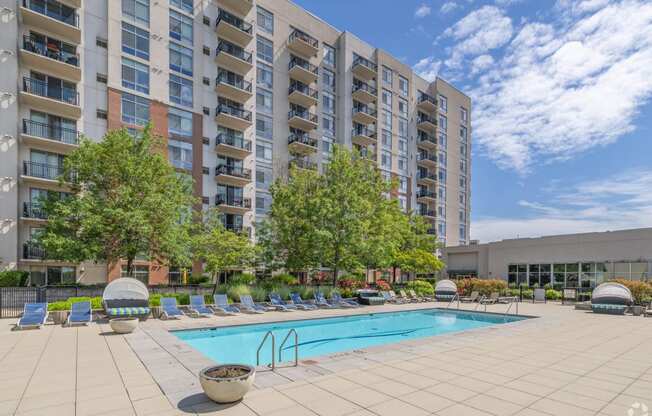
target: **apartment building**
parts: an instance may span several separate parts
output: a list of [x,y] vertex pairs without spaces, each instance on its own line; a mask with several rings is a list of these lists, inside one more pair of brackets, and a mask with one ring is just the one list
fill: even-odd
[[[205,207],[218,206],[226,228],[255,237],[255,224],[264,218],[271,203],[270,184],[288,173],[289,166],[320,171],[327,165],[334,143],[357,149],[376,164],[387,179],[396,178],[400,185],[394,195],[406,211],[414,210],[429,221],[432,231],[447,245],[467,244],[469,234],[471,103],[468,97],[443,80],[425,81],[400,60],[346,32],[340,31],[287,0],[96,0],[0,0],[0,66],[4,76],[0,78],[0,219],[2,223],[0,267],[29,270],[33,283],[44,284],[72,282],[95,283],[121,276],[122,269],[93,264],[65,264],[44,260],[40,249],[29,242],[45,220],[37,202],[43,192],[67,192],[57,181],[65,155],[77,146],[81,134],[98,141],[108,129],[125,127],[135,134],[150,120],[167,143],[168,158],[178,171],[194,178],[194,191]],[[141,260],[136,267],[137,277],[151,284],[178,280],[179,272]]]

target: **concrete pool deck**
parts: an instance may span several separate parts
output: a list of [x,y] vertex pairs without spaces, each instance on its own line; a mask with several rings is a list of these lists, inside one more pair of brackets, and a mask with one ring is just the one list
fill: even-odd
[[[133,335],[113,335],[107,324],[93,324],[87,327],[67,328],[47,324],[40,330],[10,331],[16,320],[0,319],[0,415],[223,415],[227,416],[266,415],[356,415],[437,415],[441,416],[494,415],[544,416],[557,415],[626,415],[631,408],[639,416],[643,405],[652,408],[652,320],[640,317],[597,315],[554,303],[544,304],[520,303],[519,313],[540,318],[335,354],[303,361],[299,366],[258,372],[255,387],[240,404],[215,405],[202,394],[196,376],[197,371],[212,362],[170,334],[168,330],[223,326],[377,312],[443,307],[447,304],[418,304],[378,306],[355,310],[329,310],[206,318],[171,321],[147,320]],[[487,311],[503,313],[507,305],[490,306]],[[462,304],[462,309],[472,309],[476,305]]]

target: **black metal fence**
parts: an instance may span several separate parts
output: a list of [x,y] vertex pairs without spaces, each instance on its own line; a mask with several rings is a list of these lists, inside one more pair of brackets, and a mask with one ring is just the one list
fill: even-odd
[[[0,287],[0,318],[16,318],[20,316],[26,303],[41,302],[52,303],[50,302],[64,301],[72,297],[101,297],[105,287],[98,286],[80,287],[54,287]],[[181,286],[150,286],[148,289],[151,294],[176,293],[199,294],[208,294],[212,293],[213,287],[194,285],[185,285]]]

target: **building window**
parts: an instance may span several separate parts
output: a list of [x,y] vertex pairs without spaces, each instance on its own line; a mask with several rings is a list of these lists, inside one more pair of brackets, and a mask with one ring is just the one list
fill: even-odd
[[406,157],[398,157],[398,170],[402,173],[407,173],[408,167],[408,162]]
[[438,96],[439,110],[445,113],[447,112],[447,99],[445,96],[439,95]]
[[468,121],[468,111],[463,107],[461,107],[460,110],[460,116],[461,120],[465,125]]
[[122,52],[147,60],[149,60],[149,32],[145,30],[136,27],[128,23],[122,22]]
[[460,162],[460,172],[464,174],[468,173],[467,172],[467,163],[465,159],[461,159]]
[[187,42],[191,44],[193,43],[193,22],[192,18],[183,15],[173,10],[170,10],[169,23],[169,36],[174,39],[181,41]]
[[399,113],[401,116],[406,117],[408,116],[408,105],[407,101],[403,99],[399,99],[398,101],[398,105]]
[[256,168],[256,189],[269,189],[272,183],[272,169],[270,168],[260,166]]
[[441,182],[445,182],[446,180],[446,170],[443,168],[439,168],[438,171],[438,180]]
[[386,151],[382,151],[381,154],[381,167],[385,168],[386,169],[391,169],[391,152]]
[[181,105],[191,107],[193,106],[193,82],[190,80],[171,74],[170,73],[169,96],[171,102]]
[[125,123],[137,125],[146,125],[149,121],[149,100],[135,95],[122,92],[121,106],[122,120]]
[[104,38],[98,37],[96,37],[96,46],[106,49],[108,48],[108,40]]
[[406,156],[407,154],[408,149],[407,148],[407,140],[403,138],[399,138],[398,142],[398,146],[399,154]]
[[257,65],[257,84],[269,88],[273,88],[273,69],[271,66],[258,62]]
[[122,86],[142,93],[149,94],[149,70],[148,66],[124,57],[122,59]]
[[[133,278],[137,279],[146,285],[149,284],[149,265],[134,265],[133,267]],[[126,263],[121,267],[121,277],[132,277],[132,276],[129,276]]]
[[325,158],[330,158],[331,155],[333,151],[333,146],[332,139],[328,137],[323,137],[321,143],[322,153]]
[[467,148],[466,144],[460,144],[460,154],[462,157],[466,157],[467,155]]
[[399,118],[398,121],[399,132],[398,133],[400,137],[407,137],[408,135],[408,120],[403,118]]
[[387,150],[391,150],[392,148],[392,135],[390,131],[382,129],[382,145],[383,149]]
[[332,47],[324,43],[323,46],[323,60],[322,62],[327,65],[334,67],[336,65],[335,48]]
[[464,191],[460,191],[459,196],[459,201],[460,205],[466,205],[466,193]]
[[438,126],[441,130],[446,131],[447,129],[447,120],[446,116],[440,114],[438,117]]
[[329,113],[334,114],[335,112],[335,100],[333,95],[329,93],[324,92],[322,95],[322,110]]
[[272,144],[267,142],[257,141],[256,144],[256,157],[257,161],[267,162],[272,163]]
[[193,76],[193,53],[192,49],[183,46],[175,43],[170,42],[169,47],[169,68],[174,71],[179,72],[188,76]]
[[460,176],[459,179],[459,184],[460,188],[465,189],[466,189],[466,177],[464,176]]
[[460,126],[460,140],[461,138],[462,142],[466,142],[467,140],[467,128],[464,126]]
[[445,201],[446,197],[446,190],[445,186],[441,185],[438,188],[437,193],[437,197],[439,201]]
[[408,96],[409,92],[409,81],[404,77],[399,75],[399,89],[401,94],[405,96]]
[[384,105],[390,109],[392,108],[392,94],[390,91],[383,89],[382,91],[381,98],[383,105]]
[[383,126],[391,131],[392,127],[392,116],[391,112],[387,111],[383,111]]
[[335,90],[336,82],[335,74],[334,72],[327,69],[322,69],[322,79],[323,87],[328,90],[333,91]]
[[122,14],[124,18],[133,22],[147,26],[149,26],[149,0],[122,0]]
[[108,114],[106,110],[98,109],[96,111],[96,118],[106,120],[108,119]]
[[459,236],[460,242],[464,242],[466,239],[466,225],[464,224],[460,224],[459,227]]
[[404,196],[400,195],[398,198],[399,204],[400,207],[403,212],[407,212],[407,198]]
[[334,119],[333,117],[324,115],[322,118],[322,125],[324,132],[325,133],[331,136],[335,136],[335,124]]
[[187,142],[172,139],[168,139],[168,158],[171,164],[176,168],[187,170],[192,170],[192,144]]
[[257,40],[257,57],[260,59],[269,63],[273,63],[273,43],[269,40],[258,35]]
[[273,137],[273,120],[272,118],[262,114],[256,114],[256,132],[257,136],[271,140]]
[[438,162],[440,166],[445,167],[447,166],[447,157],[445,151],[438,151]]
[[168,133],[181,136],[192,137],[193,133],[193,116],[191,112],[186,111],[172,107],[170,107],[168,114]]
[[462,223],[466,223],[466,210],[464,209],[460,209],[459,212],[459,222]]
[[193,11],[193,0],[170,0],[170,5],[174,6],[188,13],[192,13]]
[[440,131],[438,135],[438,142],[441,147],[446,148],[447,144],[447,136],[445,132],[441,131]]
[[270,34],[274,34],[274,15],[270,12],[259,6],[257,6],[257,24],[260,29]]
[[400,176],[399,179],[399,191],[403,193],[407,193],[408,191],[408,181],[406,177],[404,176]]
[[388,68],[383,66],[382,71],[382,76],[383,84],[387,85],[391,87],[393,82],[393,77],[392,70]]
[[257,111],[261,111],[267,113],[272,113],[273,109],[273,97],[272,92],[266,90],[260,89],[256,89],[256,107]]

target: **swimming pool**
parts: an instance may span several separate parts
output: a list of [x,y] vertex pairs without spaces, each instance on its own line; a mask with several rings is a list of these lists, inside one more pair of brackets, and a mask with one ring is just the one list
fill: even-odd
[[[237,363],[256,364],[256,351],[267,331],[272,331],[276,339],[276,359],[278,363],[279,347],[289,330],[294,328],[298,335],[298,350],[300,359],[401,341],[456,332],[526,319],[521,317],[457,311],[445,311],[437,309],[357,315],[342,317],[301,320],[194,330],[173,331],[174,335],[205,355],[218,363]],[[294,357],[294,336],[288,339],[282,351],[283,361],[292,361]],[[261,349],[260,364],[271,364],[271,340],[267,339],[265,346]]]

